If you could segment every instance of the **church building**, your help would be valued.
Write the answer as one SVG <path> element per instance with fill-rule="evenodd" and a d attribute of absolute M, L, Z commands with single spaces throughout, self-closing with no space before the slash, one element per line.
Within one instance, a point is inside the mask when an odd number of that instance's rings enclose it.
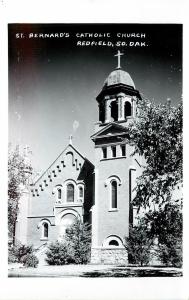
<path fill-rule="evenodd" d="M 129 74 L 120 67 L 120 58 L 122 54 L 118 50 L 118 67 L 108 75 L 100 92 L 96 99 L 99 110 L 99 116 L 95 126 L 95 133 L 90 137 L 94 144 L 95 160 L 93 164 L 72 145 L 72 138 L 59 156 L 42 175 L 30 188 L 23 187 L 22 196 L 20 200 L 20 208 L 16 230 L 16 240 L 24 244 L 32 244 L 36 248 L 44 247 L 50 242 L 64 239 L 64 234 L 66 227 L 73 223 L 76 218 L 92 224 L 92 236 L 91 263 L 128 263 L 127 253 L 123 245 L 125 237 L 129 235 L 129 225 L 133 223 L 135 209 L 131 205 L 136 177 L 141 173 L 141 158 L 136 155 L 132 156 L 133 148 L 128 144 L 129 139 L 128 126 L 130 122 L 138 116 L 137 103 L 141 100 L 141 96 Z"/>

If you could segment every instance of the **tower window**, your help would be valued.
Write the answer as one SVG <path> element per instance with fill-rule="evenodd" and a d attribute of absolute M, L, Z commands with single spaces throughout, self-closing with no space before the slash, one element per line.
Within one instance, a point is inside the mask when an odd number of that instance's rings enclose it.
<path fill-rule="evenodd" d="M 43 223 L 42 232 L 42 238 L 48 238 L 48 223 L 44 222 L 46 223 Z"/>
<path fill-rule="evenodd" d="M 111 104 L 111 117 L 113 122 L 118 120 L 118 105 L 117 101 L 113 101 Z"/>
<path fill-rule="evenodd" d="M 99 122 L 100 120 L 103 124 L 105 120 L 105 107 L 104 103 L 101 103 L 99 106 Z"/>
<path fill-rule="evenodd" d="M 82 198 L 83 198 L 83 188 L 81 187 L 79 187 L 79 197 Z"/>
<path fill-rule="evenodd" d="M 58 198 L 60 201 L 62 194 L 62 193 L 61 189 L 58 189 Z"/>
<path fill-rule="evenodd" d="M 127 101 L 125 103 L 125 110 L 124 108 L 125 113 L 125 117 L 130 116 L 131 116 L 131 103 Z"/>
<path fill-rule="evenodd" d="M 111 208 L 115 209 L 116 207 L 117 209 L 117 183 L 116 181 L 112 181 L 111 186 Z"/>
<path fill-rule="evenodd" d="M 121 152 L 122 156 L 126 156 L 126 146 L 125 145 L 121 145 Z"/>
<path fill-rule="evenodd" d="M 111 147 L 112 151 L 112 157 L 116 157 L 116 146 L 113 146 Z"/>
<path fill-rule="evenodd" d="M 107 159 L 107 148 L 102 148 L 102 152 L 104 160 L 106 157 Z"/>
<path fill-rule="evenodd" d="M 72 184 L 68 184 L 67 187 L 67 202 L 74 202 L 74 185 Z"/>

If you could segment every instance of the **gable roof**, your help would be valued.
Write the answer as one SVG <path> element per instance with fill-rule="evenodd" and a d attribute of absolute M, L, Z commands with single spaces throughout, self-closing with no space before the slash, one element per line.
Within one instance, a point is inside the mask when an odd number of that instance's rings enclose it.
<path fill-rule="evenodd" d="M 122 135 L 127 133 L 128 132 L 127 128 L 124 127 L 124 126 L 114 123 L 109 123 L 109 124 L 101 129 L 97 132 L 91 136 L 91 138 L 93 141 L 99 138 L 107 137 L 112 136 L 116 136 L 121 134 Z"/>
<path fill-rule="evenodd" d="M 42 174 L 32 185 L 33 186 L 35 185 L 42 180 L 42 178 L 46 176 L 46 175 L 48 176 L 52 169 L 52 168 L 60 158 L 61 157 L 62 157 L 64 153 L 66 153 L 69 149 L 69 148 L 74 151 L 85 161 L 86 161 L 94 167 L 94 165 L 78 151 L 72 144 L 68 144 L 64 149 L 52 163 Z"/>

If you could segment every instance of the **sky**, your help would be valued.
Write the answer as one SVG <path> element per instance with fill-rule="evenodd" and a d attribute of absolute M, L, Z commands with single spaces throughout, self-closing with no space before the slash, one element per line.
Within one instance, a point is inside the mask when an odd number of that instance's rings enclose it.
<path fill-rule="evenodd" d="M 117 66 L 117 59 L 114 55 L 120 50 L 124 54 L 121 58 L 121 68 L 129 73 L 141 95 L 158 103 L 164 103 L 170 98 L 172 105 L 177 105 L 182 96 L 182 25 L 176 24 L 76 24 L 9 24 L 8 32 L 9 64 L 9 142 L 23 146 L 28 145 L 31 151 L 31 158 L 34 169 L 42 172 L 52 163 L 68 144 L 70 134 L 73 134 L 73 145 L 86 157 L 94 163 L 94 146 L 90 138 L 94 131 L 94 124 L 98 119 L 98 106 L 95 99 L 100 92 L 107 77 Z M 86 42 L 94 42 L 104 42 L 104 45 L 86 45 Z M 89 32 L 92 37 L 87 37 Z M 82 46 L 77 44 L 84 42 Z M 104 37 L 99 37 L 100 33 Z M 45 37 L 44 34 L 50 35 Z"/>

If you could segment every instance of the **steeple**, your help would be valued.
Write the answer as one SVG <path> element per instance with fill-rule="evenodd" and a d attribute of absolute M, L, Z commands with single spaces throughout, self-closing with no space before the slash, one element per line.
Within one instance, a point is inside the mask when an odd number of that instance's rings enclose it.
<path fill-rule="evenodd" d="M 118 63 L 116 69 L 109 74 L 105 81 L 101 91 L 96 99 L 99 104 L 99 120 L 101 123 L 101 125 L 113 122 L 120 123 L 118 122 L 124 123 L 128 122 L 130 118 L 131 119 L 136 117 L 136 100 L 141 98 L 139 91 L 135 89 L 135 85 L 129 73 L 125 71 L 121 68 L 121 57 L 124 54 L 118 50 L 117 54 L 113 55 L 118 58 Z"/>

